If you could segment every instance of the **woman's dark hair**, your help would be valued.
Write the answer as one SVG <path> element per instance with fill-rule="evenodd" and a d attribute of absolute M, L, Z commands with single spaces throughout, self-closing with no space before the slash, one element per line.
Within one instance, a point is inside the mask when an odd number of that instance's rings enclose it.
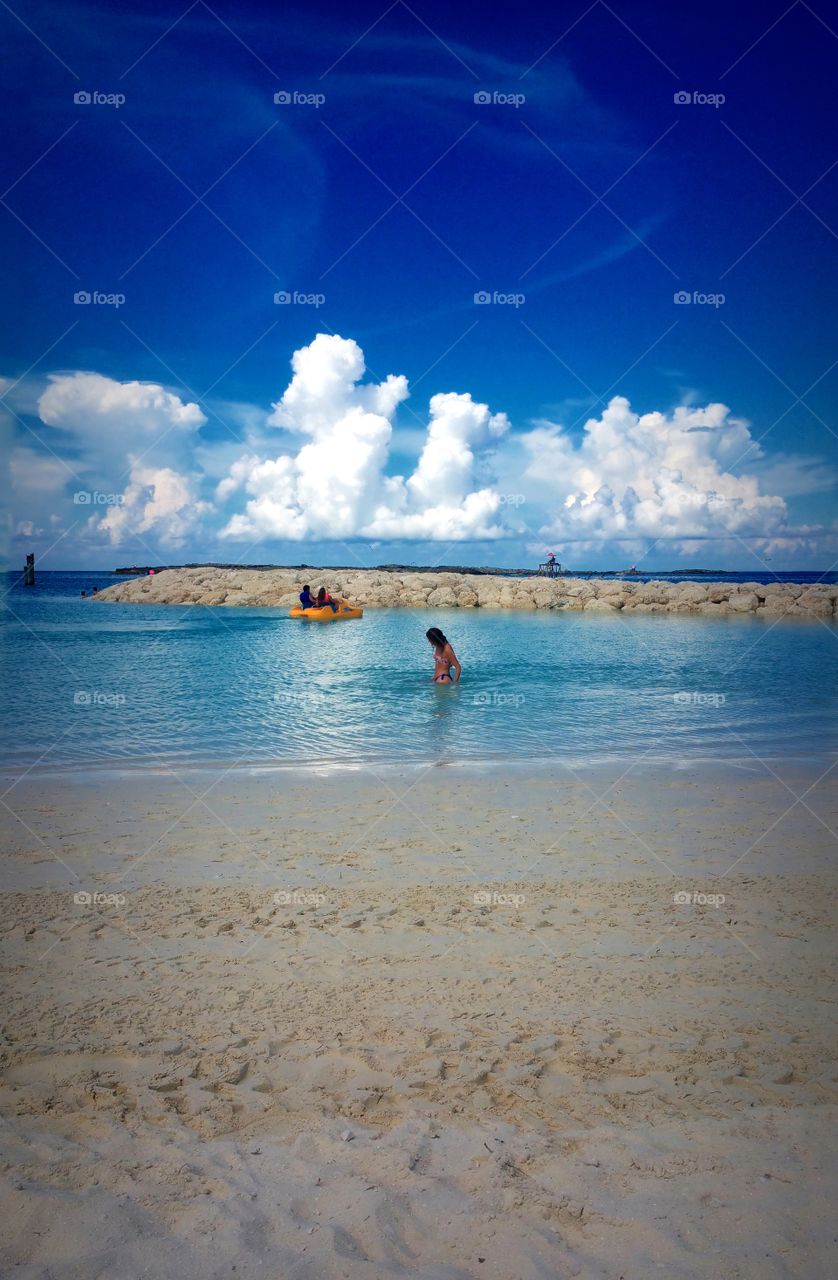
<path fill-rule="evenodd" d="M 326 592 L 325 586 L 318 589 L 317 600 L 320 601 L 325 600 Z"/>
<path fill-rule="evenodd" d="M 438 627 L 431 627 L 426 633 L 426 637 L 435 647 L 443 647 L 448 643 L 447 639 Z"/>

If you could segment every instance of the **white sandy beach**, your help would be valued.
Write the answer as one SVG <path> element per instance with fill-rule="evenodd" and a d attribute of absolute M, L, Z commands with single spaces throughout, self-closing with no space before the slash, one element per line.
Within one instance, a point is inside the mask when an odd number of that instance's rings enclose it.
<path fill-rule="evenodd" d="M 3 1055 L 5 1273 L 28 1278 L 155 1277 L 442 1278 L 669 1277 L 767 1280 L 830 1275 L 830 1131 L 835 991 L 830 985 L 835 799 L 830 774 L 794 803 L 828 766 L 752 766 L 719 771 L 611 766 L 585 772 L 441 768 L 308 774 L 288 770 L 25 777 L 4 798 L 5 869 L 2 948 L 6 990 Z"/>

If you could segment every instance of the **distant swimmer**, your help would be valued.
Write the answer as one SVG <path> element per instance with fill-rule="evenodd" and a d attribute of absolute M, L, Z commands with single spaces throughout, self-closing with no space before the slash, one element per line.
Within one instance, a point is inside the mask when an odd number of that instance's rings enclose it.
<path fill-rule="evenodd" d="M 453 683 L 459 681 L 461 673 L 461 666 L 448 640 L 439 628 L 433 627 L 426 632 L 426 636 L 434 649 L 435 672 L 432 681 L 436 683 Z M 451 672 L 452 666 L 455 671 L 455 675 L 452 679 Z"/>

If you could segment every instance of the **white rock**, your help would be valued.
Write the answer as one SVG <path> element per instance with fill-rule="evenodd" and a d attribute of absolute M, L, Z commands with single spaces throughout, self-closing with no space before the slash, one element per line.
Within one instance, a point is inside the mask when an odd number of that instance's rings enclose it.
<path fill-rule="evenodd" d="M 725 615 L 731 612 L 758 612 L 761 616 L 833 617 L 838 599 L 838 585 L 765 584 L 632 582 L 542 578 L 514 579 L 505 576 L 429 572 L 404 574 L 358 570 L 336 572 L 328 569 L 229 570 L 205 568 L 165 570 L 151 577 L 129 578 L 101 591 L 95 598 L 106 602 L 188 604 L 234 607 L 248 605 L 288 608 L 295 605 L 304 581 L 315 589 L 321 585 L 363 607 L 409 607 L 417 610 L 454 607 L 528 610 L 565 608 L 605 613 L 624 608 L 629 612 Z"/>
<path fill-rule="evenodd" d="M 729 599 L 728 604 L 731 611 L 738 612 L 746 612 L 755 610 L 759 605 L 759 601 L 757 597 L 754 593 L 740 593 L 732 592 Z"/>

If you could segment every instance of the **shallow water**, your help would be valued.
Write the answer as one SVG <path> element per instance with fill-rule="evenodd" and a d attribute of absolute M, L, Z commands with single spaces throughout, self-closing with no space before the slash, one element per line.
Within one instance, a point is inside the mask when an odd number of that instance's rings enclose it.
<path fill-rule="evenodd" d="M 317 626 L 289 619 L 284 610 L 120 605 L 81 599 L 78 591 L 115 580 L 101 575 L 43 574 L 35 590 L 13 585 L 3 603 L 3 720 L 0 759 L 5 767 L 86 765 L 227 763 L 558 759 L 580 763 L 606 757 L 723 760 L 834 755 L 836 749 L 837 629 L 834 624 L 677 616 L 606 617 L 566 612 L 368 610 L 363 620 Z M 464 666 L 463 682 L 454 688 L 431 685 L 432 659 L 424 631 L 432 624 L 447 632 Z"/>

